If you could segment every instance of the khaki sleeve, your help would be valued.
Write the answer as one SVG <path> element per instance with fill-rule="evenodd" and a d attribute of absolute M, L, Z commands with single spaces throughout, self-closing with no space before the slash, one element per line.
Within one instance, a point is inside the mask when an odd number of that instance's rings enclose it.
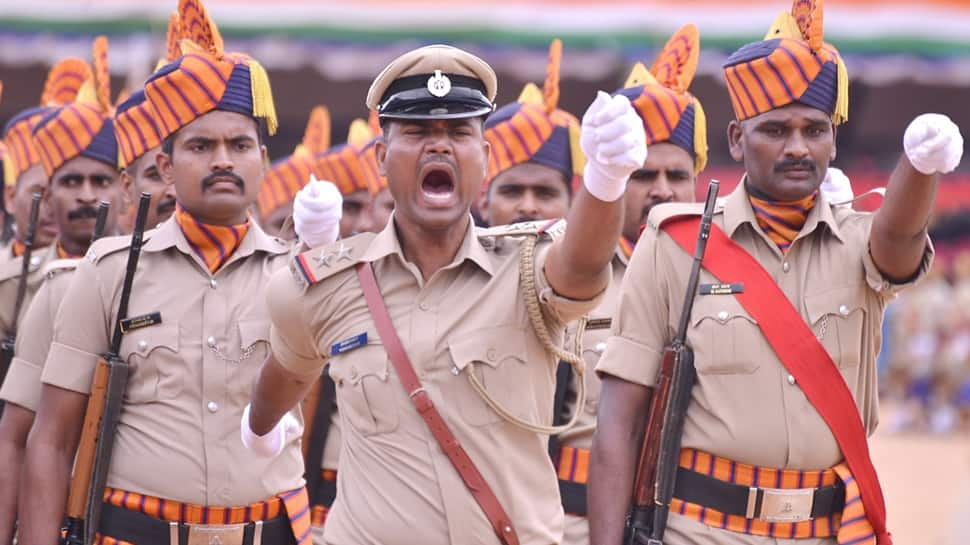
<path fill-rule="evenodd" d="M 622 283 L 618 309 L 613 321 L 611 335 L 606 344 L 606 348 L 595 369 L 600 376 L 608 374 L 630 382 L 646 386 L 655 385 L 664 347 L 668 341 L 668 324 L 669 304 L 666 279 L 658 262 L 660 246 L 655 229 L 646 229 L 634 251 Z"/>
<path fill-rule="evenodd" d="M 288 266 L 275 272 L 271 277 L 266 291 L 267 303 L 271 320 L 270 341 L 275 357 L 287 370 L 300 375 L 319 375 L 327 361 L 319 352 L 315 340 L 309 329 L 309 317 L 304 305 L 307 295 L 293 278 L 293 274 Z"/>
<path fill-rule="evenodd" d="M 21 321 L 15 348 L 15 357 L 11 364 L 7 377 L 0 392 L 0 399 L 16 404 L 26 409 L 36 412 L 41 388 L 41 374 L 53 336 L 52 326 L 56 308 L 52 308 L 53 304 L 50 282 L 45 281 L 38 290 Z"/>
<path fill-rule="evenodd" d="M 928 234 L 927 236 L 923 256 L 917 273 L 910 279 L 902 283 L 895 283 L 883 274 L 873 260 L 867 244 L 863 259 L 863 265 L 867 284 L 885 299 L 890 299 L 902 291 L 912 286 L 925 277 L 932 265 L 935 255 L 935 250 Z"/>
<path fill-rule="evenodd" d="M 109 349 L 109 323 L 113 313 L 96 265 L 87 260 L 81 260 L 75 271 L 62 301 L 56 312 L 53 327 L 53 341 L 43 367 L 42 378 L 43 383 L 88 395 L 98 359 Z"/>
<path fill-rule="evenodd" d="M 564 297 L 556 293 L 549 283 L 545 271 L 545 261 L 552 245 L 539 243 L 536 248 L 536 254 L 534 259 L 535 267 L 535 284 L 540 304 L 542 305 L 544 314 L 562 326 L 578 319 L 588 312 L 596 308 L 603 299 L 609 286 L 592 299 L 588 300 L 577 300 Z M 610 278 L 612 278 L 612 262 L 610 265 Z"/>

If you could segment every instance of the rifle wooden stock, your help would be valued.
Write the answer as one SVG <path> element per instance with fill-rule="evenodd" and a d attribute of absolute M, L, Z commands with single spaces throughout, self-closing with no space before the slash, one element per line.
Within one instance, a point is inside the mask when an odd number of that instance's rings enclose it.
<path fill-rule="evenodd" d="M 66 512 L 68 517 L 84 520 L 88 491 L 94 466 L 95 452 L 101 420 L 103 416 L 109 376 L 108 362 L 102 358 L 97 364 L 85 413 L 69 494 Z"/>
<path fill-rule="evenodd" d="M 656 465 L 659 454 L 661 433 L 664 416 L 669 399 L 670 388 L 676 356 L 675 352 L 668 347 L 664 353 L 657 384 L 650 398 L 645 431 L 636 473 L 634 491 L 633 505 L 641 507 L 652 505 L 653 499 L 653 487 L 656 476 Z"/>

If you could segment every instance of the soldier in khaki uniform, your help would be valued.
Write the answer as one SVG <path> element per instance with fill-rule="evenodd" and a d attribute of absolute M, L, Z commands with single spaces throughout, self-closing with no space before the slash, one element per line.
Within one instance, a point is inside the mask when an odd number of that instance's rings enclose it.
<path fill-rule="evenodd" d="M 483 221 L 492 226 L 544 219 L 565 217 L 572 196 L 574 179 L 582 173 L 584 161 L 579 145 L 580 122 L 573 115 L 557 107 L 559 95 L 559 76 L 562 53 L 562 43 L 557 38 L 551 45 L 545 81 L 541 90 L 533 83 L 526 85 L 517 101 L 499 108 L 486 119 L 485 136 L 491 147 L 486 185 L 479 202 L 479 211 Z"/>
<path fill-rule="evenodd" d="M 324 540 L 332 544 L 457 543 L 558 544 L 562 534 L 562 513 L 544 434 L 550 420 L 556 359 L 546 348 L 561 341 L 565 324 L 594 307 L 610 279 L 609 261 L 619 229 L 619 201 L 628 174 L 642 163 L 646 150 L 642 129 L 627 99 L 600 94 L 585 116 L 583 148 L 591 158 L 566 230 L 562 223 L 543 230 L 535 223 L 479 231 L 468 213 L 485 176 L 489 147 L 482 134 L 482 117 L 491 111 L 496 84 L 493 71 L 479 58 L 449 46 L 427 46 L 397 58 L 377 77 L 368 95 L 368 106 L 380 114 L 385 134 L 377 149 L 377 159 L 397 204 L 389 225 L 377 235 L 359 235 L 298 257 L 290 271 L 280 271 L 269 284 L 273 352 L 257 382 L 250 418 L 242 422 L 243 433 L 266 439 L 281 436 L 279 418 L 299 400 L 327 362 L 336 386 L 342 437 L 337 499 L 328 517 Z M 354 268 L 364 274 L 372 266 L 381 294 L 368 290 L 373 305 L 383 298 L 392 319 L 373 319 Z M 416 371 L 400 374 L 412 364 L 390 359 L 388 349 L 399 335 Z M 538 236 L 534 255 L 520 272 L 520 257 Z M 524 300 L 534 288 L 538 294 L 530 313 Z M 415 410 L 411 397 L 422 406 L 424 417 Z M 536 327 L 549 333 L 541 342 Z M 429 431 L 425 417 L 437 422 Z M 443 438 L 451 432 L 458 443 Z M 462 481 L 475 483 L 471 492 Z"/>
<path fill-rule="evenodd" d="M 144 90 L 164 142 L 156 163 L 165 182 L 175 184 L 180 205 L 173 216 L 146 236 L 128 307 L 128 317 L 144 317 L 123 336 L 119 355 L 132 365 L 116 435 L 99 528 L 101 535 L 136 544 L 168 543 L 173 529 L 193 540 L 217 540 L 226 545 L 309 542 L 309 522 L 297 436 L 288 441 L 280 456 L 269 461 L 252 455 L 241 446 L 237 427 L 260 361 L 268 354 L 269 323 L 262 291 L 272 271 L 283 264 L 289 245 L 262 232 L 248 216 L 264 174 L 265 149 L 259 127 L 264 123 L 273 132 L 276 123 L 268 81 L 259 63 L 240 53 L 223 53 L 218 33 L 197 2 L 182 1 L 179 12 L 190 41 L 200 45 L 149 77 Z M 57 539 L 70 465 L 98 355 L 106 352 L 115 322 L 129 239 L 114 237 L 98 241 L 79 264 L 55 320 L 55 334 L 42 377 L 44 383 L 34 429 L 29 438 L 25 489 L 33 491 L 22 503 L 23 542 L 52 543 Z"/>
<path fill-rule="evenodd" d="M 589 371 L 594 368 L 604 350 L 620 295 L 620 286 L 642 226 L 650 209 L 663 202 L 693 202 L 696 177 L 707 163 L 707 143 L 705 116 L 700 102 L 687 91 L 695 72 L 700 47 L 698 29 L 693 25 L 687 25 L 674 34 L 660 53 L 651 70 L 639 63 L 633 68 L 624 87 L 616 92 L 629 98 L 645 128 L 650 152 L 642 167 L 632 173 L 625 192 L 623 228 L 612 263 L 613 280 L 600 305 L 590 313 L 582 341 L 582 352 Z M 600 398 L 600 381 L 595 373 L 586 373 L 586 402 L 575 426 L 552 439 L 550 451 L 557 468 L 566 521 L 563 545 L 586 545 L 590 543 L 588 522 L 586 518 L 590 451 L 596 424 L 597 408 Z M 575 411 L 576 393 L 567 367 L 560 363 L 557 397 L 562 396 L 558 401 L 556 418 L 563 422 Z M 575 329 L 570 327 L 566 342 L 567 348 L 574 343 Z"/>
<path fill-rule="evenodd" d="M 141 193 L 150 193 L 151 201 L 146 226 L 154 227 L 164 222 L 175 212 L 176 200 L 174 184 L 166 183 L 162 178 L 156 163 L 156 158 L 161 151 L 160 132 L 155 128 L 150 109 L 143 90 L 138 90 L 130 95 L 117 109 L 115 121 L 119 147 L 121 149 L 124 168 L 121 173 L 121 181 L 129 202 L 136 204 Z M 130 206 L 126 217 L 126 231 L 130 232 L 133 226 L 135 206 Z"/>
<path fill-rule="evenodd" d="M 50 247 L 48 254 L 52 257 L 37 273 L 35 299 L 25 302 L 14 353 L 29 352 L 29 356 L 14 359 L 0 392 L 0 397 L 6 404 L 0 423 L 0 440 L 4 446 L 5 462 L 2 469 L 2 480 L 13 484 L 1 493 L 10 494 L 0 505 L 0 540 L 10 539 L 17 508 L 16 497 L 28 432 L 32 424 L 40 391 L 40 373 L 52 336 L 53 316 L 67 282 L 59 281 L 54 293 L 43 287 L 51 276 L 73 268 L 76 258 L 86 251 L 93 234 L 98 201 L 105 201 L 112 205 L 105 228 L 108 233 L 115 233 L 119 211 L 123 204 L 122 189 L 118 177 L 118 152 L 112 119 L 104 113 L 111 109 L 107 84 L 100 86 L 97 77 L 108 78 L 107 57 L 97 54 L 107 43 L 101 39 L 95 42 L 95 72 L 83 86 L 106 91 L 99 96 L 80 97 L 74 103 L 54 108 L 34 123 L 31 147 L 42 159 L 43 172 L 50 181 L 45 197 L 60 235 Z M 78 142 L 78 147 L 58 149 L 56 141 Z M 2 290 L 16 282 L 0 284 Z M 83 124 L 78 112 L 86 117 Z"/>
<path fill-rule="evenodd" d="M 962 152 L 962 139 L 954 124 L 941 115 L 920 116 L 910 125 L 904 138 L 906 153 L 891 177 L 884 204 L 876 214 L 857 213 L 848 207 L 834 207 L 818 189 L 835 154 L 835 125 L 846 119 L 848 101 L 845 68 L 835 48 L 822 42 L 821 13 L 798 2 L 792 12 L 781 15 L 764 42 L 746 45 L 728 59 L 725 71 L 737 119 L 728 128 L 732 156 L 745 164 L 746 174 L 738 187 L 715 212 L 714 226 L 768 272 L 756 278 L 749 267 L 736 278 L 715 278 L 707 268 L 724 265 L 706 259 L 687 332 L 687 345 L 693 349 L 697 376 L 685 422 L 676 482 L 692 482 L 692 486 L 675 488 L 665 540 L 670 545 L 721 543 L 759 545 L 794 540 L 804 544 L 890 543 L 878 494 L 860 497 L 867 461 L 847 467 L 848 454 L 820 413 L 832 404 L 812 405 L 806 392 L 845 390 L 844 403 L 856 405 L 860 414 L 842 412 L 836 417 L 857 426 L 856 440 L 863 444 L 878 422 L 875 358 L 879 345 L 882 314 L 889 299 L 925 274 L 934 254 L 925 230 L 939 174 L 954 169 Z M 591 542 L 607 545 L 621 544 L 650 393 L 666 346 L 671 341 L 680 319 L 692 258 L 665 228 L 673 216 L 700 213 L 700 205 L 663 205 L 654 209 L 630 262 L 611 336 L 596 370 L 604 381 L 592 453 L 589 506 Z M 765 282 L 784 293 L 770 303 L 787 306 L 806 323 L 800 334 L 824 358 L 799 380 L 776 353 L 763 331 L 773 326 L 754 317 L 740 301 Z M 824 371 L 841 377 L 845 383 L 811 384 Z M 708 242 L 708 255 L 722 243 Z"/>

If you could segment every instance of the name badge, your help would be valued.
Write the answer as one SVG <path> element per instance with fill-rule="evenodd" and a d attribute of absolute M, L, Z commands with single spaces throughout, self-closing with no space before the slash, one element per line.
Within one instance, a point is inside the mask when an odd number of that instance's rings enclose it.
<path fill-rule="evenodd" d="M 368 341 L 368 334 L 365 332 L 358 335 L 338 342 L 332 345 L 330 351 L 330 355 L 333 357 L 360 347 L 366 345 Z"/>
<path fill-rule="evenodd" d="M 586 329 L 589 330 L 610 329 L 611 325 L 611 318 L 598 318 L 594 319 L 589 319 L 587 322 Z"/>
<path fill-rule="evenodd" d="M 131 331 L 142 328 L 162 323 L 162 319 L 160 311 L 150 313 L 124 319 L 120 321 L 119 326 L 122 333 L 126 334 Z"/>
<path fill-rule="evenodd" d="M 701 284 L 699 287 L 699 293 L 702 295 L 724 295 L 739 294 L 744 292 L 744 283 L 712 283 L 710 284 Z"/>

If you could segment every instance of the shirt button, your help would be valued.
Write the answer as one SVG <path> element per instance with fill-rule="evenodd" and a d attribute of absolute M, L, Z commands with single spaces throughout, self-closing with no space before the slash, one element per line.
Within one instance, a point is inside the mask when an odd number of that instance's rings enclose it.
<path fill-rule="evenodd" d="M 39 265 L 41 261 L 41 257 L 39 256 L 32 256 L 30 260 L 30 265 L 31 267 L 35 267 Z"/>
<path fill-rule="evenodd" d="M 791 385 L 795 385 L 796 381 L 795 377 L 793 375 L 789 374 L 787 377 L 787 382 Z"/>
<path fill-rule="evenodd" d="M 218 284 L 216 280 L 211 278 L 209 283 L 211 288 L 214 289 L 216 288 Z"/>
<path fill-rule="evenodd" d="M 494 362 L 497 358 L 497 352 L 495 349 L 489 348 L 486 354 L 487 359 Z"/>
<path fill-rule="evenodd" d="M 357 379 L 358 375 L 358 373 L 355 367 L 351 367 L 350 373 L 349 377 L 353 380 Z"/>
<path fill-rule="evenodd" d="M 717 315 L 717 316 L 719 320 L 724 321 L 729 317 L 729 313 L 726 311 L 720 311 Z"/>
<path fill-rule="evenodd" d="M 791 267 L 789 262 L 785 261 L 782 265 L 782 268 L 785 273 L 789 272 Z"/>
<path fill-rule="evenodd" d="M 424 311 L 428 311 L 429 307 L 429 305 L 425 302 L 420 302 L 419 305 L 418 304 L 420 310 Z"/>
<path fill-rule="evenodd" d="M 207 409 L 208 409 L 210 413 L 215 413 L 217 412 L 219 408 L 218 404 L 214 401 L 209 401 L 207 404 Z"/>
<path fill-rule="evenodd" d="M 137 346 L 138 350 L 142 351 L 146 349 L 147 347 L 147 341 L 143 340 L 142 340 L 137 343 Z"/>
<path fill-rule="evenodd" d="M 214 336 L 209 336 L 206 341 L 207 345 L 213 349 L 216 345 L 216 340 Z"/>
<path fill-rule="evenodd" d="M 849 314 L 849 310 L 848 306 L 843 304 L 839 308 L 839 313 L 844 316 L 846 316 Z"/>
<path fill-rule="evenodd" d="M 594 348 L 595 351 L 600 354 L 604 353 L 606 348 L 606 343 L 601 341 L 596 344 Z"/>

